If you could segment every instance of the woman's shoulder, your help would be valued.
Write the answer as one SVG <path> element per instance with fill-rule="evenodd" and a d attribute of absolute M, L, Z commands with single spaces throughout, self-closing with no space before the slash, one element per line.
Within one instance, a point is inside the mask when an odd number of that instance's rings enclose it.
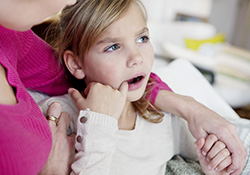
<path fill-rule="evenodd" d="M 26 32 L 21 32 L 5 28 L 6 27 L 0 26 L 0 36 L 1 48 L 6 48 L 11 45 L 16 45 L 20 43 L 21 41 L 21 36 Z"/>
<path fill-rule="evenodd" d="M 51 49 L 49 45 L 39 37 L 30 29 L 26 31 L 17 31 L 5 28 L 2 26 L 0 26 L 0 47 L 2 50 L 3 51 L 14 53 L 18 53 L 18 57 L 20 58 L 26 56 L 29 51 L 34 48 L 34 44 L 36 48 L 43 48 L 43 47 Z"/>
<path fill-rule="evenodd" d="M 20 32 L 5 28 L 2 26 L 0 26 L 0 52 L 1 60 L 3 59 L 7 59 L 12 63 L 16 61 L 14 60 L 20 59 L 21 56 L 26 49 L 26 43 L 28 40 L 31 41 L 33 37 L 31 33 L 31 31 Z M 13 65 L 14 67 L 16 66 L 14 65 Z"/>

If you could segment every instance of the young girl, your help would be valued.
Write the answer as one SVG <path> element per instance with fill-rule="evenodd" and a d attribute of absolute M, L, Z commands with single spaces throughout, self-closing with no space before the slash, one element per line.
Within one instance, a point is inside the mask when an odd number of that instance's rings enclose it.
<path fill-rule="evenodd" d="M 179 116 L 187 120 L 190 129 L 193 136 L 197 139 L 201 137 L 206 137 L 209 133 L 213 133 L 217 135 L 222 141 L 226 143 L 228 147 L 232 154 L 233 161 L 232 165 L 228 169 L 229 172 L 236 170 L 235 174 L 239 174 L 243 168 L 245 161 L 246 156 L 246 152 L 237 134 L 235 127 L 224 119 L 212 111 L 206 108 L 202 105 L 198 103 L 192 98 L 178 95 L 166 90 L 161 90 L 155 101 L 155 106 L 161 110 L 169 112 L 177 116 Z M 82 39 L 80 37 L 83 31 L 81 25 L 82 24 L 78 24 L 81 28 L 76 27 L 72 28 L 66 30 L 67 21 L 72 18 L 71 14 L 65 14 L 65 19 L 63 19 L 61 25 L 62 33 L 65 31 L 73 31 L 67 35 L 65 35 L 62 44 L 71 44 L 65 42 L 71 42 L 67 39 L 75 38 L 72 45 L 74 53 L 81 54 L 85 51 L 82 47 L 86 47 L 79 44 L 75 44 L 75 41 L 79 41 L 81 39 L 82 44 L 83 43 L 85 36 Z M 156 89 L 163 83 L 159 80 L 153 90 L 154 92 L 150 96 L 156 97 L 158 92 Z M 69 21 L 71 26 L 77 26 L 77 19 Z M 79 15 L 85 16 L 85 12 L 78 10 Z M 154 81 L 157 79 L 154 75 L 153 77 Z M 154 100 L 151 100 L 153 106 L 154 104 Z M 87 35 L 91 34 L 91 32 L 84 34 Z M 100 21 L 96 27 L 98 28 Z M 223 128 L 223 132 L 221 132 L 221 128 Z M 233 142 L 238 144 L 230 144 Z M 86 41 L 87 44 L 91 41 Z M 87 19 L 90 16 L 86 16 Z M 98 33 L 100 31 L 94 31 Z M 161 89 L 167 89 L 164 87 Z M 69 46 L 71 50 L 71 45 Z M 93 21 L 90 22 L 94 23 Z"/>
<path fill-rule="evenodd" d="M 87 87 L 85 90 L 85 94 L 102 92 L 100 100 L 104 101 L 112 96 L 121 96 L 127 99 L 126 103 L 115 112 L 106 115 L 98 113 L 101 106 L 90 106 L 81 99 L 76 103 L 81 111 L 77 120 L 77 139 L 76 148 L 78 152 L 76 156 L 76 161 L 72 166 L 74 173 L 99 174 L 164 174 L 166 162 L 175 154 L 180 153 L 189 158 L 195 158 L 195 152 L 192 148 L 194 139 L 188 134 L 186 125 L 183 121 L 168 114 L 162 114 L 150 105 L 146 97 L 148 95 L 145 89 L 149 82 L 153 82 L 154 80 L 149 79 L 154 55 L 149 39 L 149 34 L 139 1 L 125 1 L 80 1 L 74 6 L 65 9 L 62 13 L 62 20 L 61 27 L 63 35 L 59 49 L 60 57 L 64 59 L 65 64 L 72 75 L 78 79 L 83 79 Z M 231 162 L 229 153 L 222 141 L 206 139 L 206 145 L 211 145 L 207 151 L 219 152 L 215 155 L 208 154 L 218 171 L 224 170 Z M 212 143 L 222 145 L 223 148 L 212 147 Z M 83 12 L 90 15 L 81 15 Z M 104 88 L 99 83 L 106 85 Z M 95 85 L 95 92 L 92 91 Z M 122 101 L 116 103 L 123 103 L 123 99 Z"/>

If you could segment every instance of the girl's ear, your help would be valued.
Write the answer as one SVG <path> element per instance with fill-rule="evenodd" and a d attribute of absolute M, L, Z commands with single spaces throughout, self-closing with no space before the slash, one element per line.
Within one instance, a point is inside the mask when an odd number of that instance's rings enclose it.
<path fill-rule="evenodd" d="M 66 50 L 63 55 L 63 59 L 67 68 L 72 75 L 76 78 L 79 79 L 83 79 L 85 76 L 84 70 L 83 69 L 81 65 L 82 64 L 79 64 L 76 58 L 77 58 L 73 53 L 72 51 L 68 50 Z"/>

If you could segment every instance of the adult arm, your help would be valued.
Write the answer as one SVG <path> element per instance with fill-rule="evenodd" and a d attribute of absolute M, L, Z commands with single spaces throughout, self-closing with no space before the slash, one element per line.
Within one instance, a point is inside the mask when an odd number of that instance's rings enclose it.
<path fill-rule="evenodd" d="M 15 93 L 13 89 L 9 84 L 7 80 L 5 68 L 0 64 L 0 83 L 1 81 L 0 86 L 0 104 L 11 105 L 13 105 L 17 103 L 16 96 L 15 98 Z"/>

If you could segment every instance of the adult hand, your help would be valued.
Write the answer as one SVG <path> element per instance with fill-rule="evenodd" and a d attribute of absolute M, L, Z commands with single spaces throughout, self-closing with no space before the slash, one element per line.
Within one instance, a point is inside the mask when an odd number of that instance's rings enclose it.
<path fill-rule="evenodd" d="M 57 118 L 58 118 L 58 122 L 53 121 L 48 119 L 48 123 L 51 129 L 53 142 L 52 140 L 52 148 L 48 159 L 45 165 L 39 174 L 42 175 L 65 175 L 70 173 L 71 169 L 71 164 L 73 163 L 75 151 L 74 143 L 75 141 L 75 134 L 71 134 L 70 136 L 67 135 L 67 131 L 70 123 L 70 118 L 69 114 L 65 112 L 60 112 L 62 111 L 60 103 L 54 102 L 49 107 L 47 111 L 47 116 L 53 116 Z"/>
<path fill-rule="evenodd" d="M 197 117 L 192 117 L 188 122 L 190 130 L 193 135 L 196 139 L 203 138 L 207 138 L 205 137 L 209 134 L 215 134 L 218 138 L 220 140 L 224 142 L 231 153 L 232 159 L 232 164 L 227 168 L 227 172 L 231 173 L 233 175 L 240 175 L 244 167 L 247 155 L 247 152 L 243 144 L 238 135 L 235 125 L 234 125 L 217 114 L 204 107 L 200 107 L 199 110 L 199 114 L 197 114 Z"/>
<path fill-rule="evenodd" d="M 233 172 L 232 175 L 238 175 L 242 172 L 247 156 L 247 152 L 242 142 L 239 137 L 235 126 L 231 123 L 192 98 L 187 96 L 180 95 L 166 90 L 160 90 L 157 96 L 155 103 L 156 107 L 163 111 L 168 112 L 181 117 L 187 120 L 190 131 L 195 138 L 198 139 L 203 137 L 204 139 L 209 134 L 215 134 L 219 139 L 225 143 L 232 155 L 232 164 L 228 167 L 227 172 Z"/>
<path fill-rule="evenodd" d="M 107 85 L 103 85 L 99 83 L 93 83 L 95 82 L 89 83 L 83 94 L 87 95 L 85 99 L 80 93 L 80 92 L 75 89 L 71 88 L 70 87 L 69 92 L 76 104 L 79 110 L 83 110 L 87 108 L 91 109 L 91 111 L 92 111 L 108 115 L 117 119 L 120 117 L 126 101 L 127 96 L 128 86 L 127 82 L 122 83 L 119 89 L 117 90 Z"/>

